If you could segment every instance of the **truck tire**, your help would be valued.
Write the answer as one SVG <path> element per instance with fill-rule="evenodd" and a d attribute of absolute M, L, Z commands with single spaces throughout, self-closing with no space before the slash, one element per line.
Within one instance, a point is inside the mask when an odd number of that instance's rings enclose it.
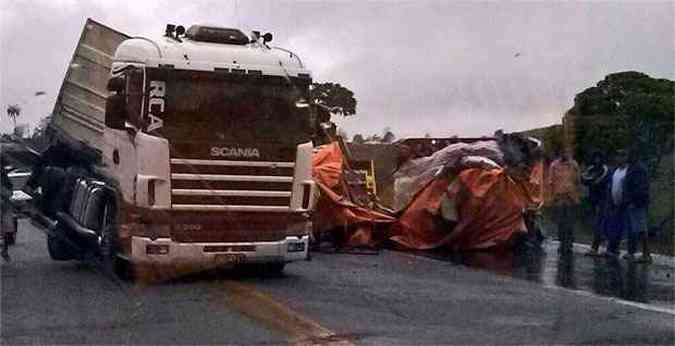
<path fill-rule="evenodd" d="M 5 233 L 4 237 L 5 237 L 4 241 L 7 242 L 8 245 L 14 245 L 16 242 L 16 232 L 13 232 L 9 233 Z"/>
<path fill-rule="evenodd" d="M 285 262 L 272 262 L 274 263 L 269 263 L 265 264 L 264 269 L 266 273 L 266 274 L 275 275 L 282 275 L 286 264 Z"/>
<path fill-rule="evenodd" d="M 6 235 L 8 243 L 8 245 L 15 245 L 18 232 L 18 217 L 13 217 L 13 232 L 10 233 Z"/>
<path fill-rule="evenodd" d="M 63 240 L 59 236 L 49 235 L 47 237 L 47 244 L 48 252 L 50 256 L 53 260 L 60 261 L 65 261 L 75 259 L 76 257 L 73 252 L 69 245 Z"/>
<path fill-rule="evenodd" d="M 118 257 L 119 248 L 118 233 L 117 225 L 115 221 L 115 217 L 112 210 L 113 206 L 110 202 L 106 202 L 103 206 L 103 223 L 101 230 L 99 248 L 100 255 L 103 268 L 108 274 L 120 277 L 126 277 L 126 266 L 122 259 Z"/>

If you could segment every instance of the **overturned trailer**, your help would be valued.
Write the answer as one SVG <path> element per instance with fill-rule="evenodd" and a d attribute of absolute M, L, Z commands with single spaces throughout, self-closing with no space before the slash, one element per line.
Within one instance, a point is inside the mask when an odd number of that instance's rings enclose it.
<path fill-rule="evenodd" d="M 315 155 L 314 177 L 324 194 L 318 203 L 317 214 L 323 216 L 316 226 L 319 232 L 333 233 L 348 246 L 377 246 L 389 241 L 404 248 L 422 250 L 445 248 L 456 251 L 511 247 L 518 238 L 532 230 L 531 215 L 541 206 L 543 182 L 540 146 L 536 139 L 497 132 L 494 137 L 484 138 L 409 139 L 392 145 L 400 153 L 392 179 L 393 200 L 386 209 L 375 195 L 369 204 L 350 198 L 356 193 L 347 190 L 357 188 L 347 182 L 350 178 L 349 169 L 341 164 L 359 147 L 351 147 L 350 153 L 344 155 L 337 144 L 330 145 Z"/>

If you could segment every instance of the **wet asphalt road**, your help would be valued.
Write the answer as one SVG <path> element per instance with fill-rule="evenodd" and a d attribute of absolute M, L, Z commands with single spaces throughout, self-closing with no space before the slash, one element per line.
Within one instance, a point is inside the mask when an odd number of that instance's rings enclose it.
<path fill-rule="evenodd" d="M 285 336 L 255 323 L 227 306 L 223 290 L 216 281 L 174 283 L 167 285 L 139 286 L 128 282 L 116 282 L 103 275 L 95 266 L 74 262 L 54 262 L 47 255 L 45 235 L 31 227 L 28 223 L 23 223 L 18 234 L 17 244 L 9 250 L 13 261 L 2 266 L 2 344 L 197 344 L 230 342 L 243 345 L 286 342 Z"/>
<path fill-rule="evenodd" d="M 449 261 L 474 268 L 487 270 L 496 273 L 538 283 L 548 287 L 558 287 L 608 297 L 614 299 L 625 300 L 628 304 L 633 303 L 642 304 L 649 308 L 670 310 L 675 311 L 675 264 L 672 257 L 654 255 L 655 260 L 652 264 L 629 262 L 622 259 L 611 259 L 603 257 L 593 257 L 583 256 L 589 247 L 577 243 L 573 254 L 558 254 L 558 241 L 545 241 L 541 249 L 527 252 L 520 255 L 504 254 L 497 254 L 486 252 L 469 253 L 461 256 L 449 256 L 445 254 L 418 254 L 443 261 Z"/>
<path fill-rule="evenodd" d="M 446 261 L 383 250 L 379 255 L 315 254 L 312 261 L 290 264 L 282 277 L 226 272 L 204 274 L 152 285 L 110 280 L 91 265 L 72 262 L 53 262 L 48 257 L 43 233 L 23 222 L 16 246 L 11 249 L 13 262 L 2 265 L 1 344 L 212 344 L 267 345 L 290 344 L 437 345 L 511 344 L 517 345 L 562 344 L 657 344 L 672 345 L 675 341 L 673 302 L 672 268 L 652 266 L 643 273 L 620 262 L 618 271 L 599 260 L 577 256 L 572 262 L 558 261 L 553 244 L 546 245 L 546 253 L 536 265 L 487 266 L 489 259 L 472 263 L 492 270 L 476 269 Z M 572 281 L 557 273 L 570 273 L 567 263 L 572 263 Z M 606 298 L 596 293 L 622 296 L 626 299 Z M 633 304 L 628 299 L 642 301 Z"/>

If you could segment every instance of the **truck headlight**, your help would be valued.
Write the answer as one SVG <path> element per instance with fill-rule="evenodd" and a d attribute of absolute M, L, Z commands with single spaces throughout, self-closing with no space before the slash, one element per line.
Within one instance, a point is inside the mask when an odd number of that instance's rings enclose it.
<path fill-rule="evenodd" d="M 305 242 L 290 242 L 289 244 L 288 242 L 287 252 L 301 252 L 305 251 Z"/>
<path fill-rule="evenodd" d="M 169 245 L 161 244 L 148 244 L 150 245 L 146 245 L 146 253 L 149 255 L 165 255 L 169 254 L 169 249 L 170 249 Z"/>

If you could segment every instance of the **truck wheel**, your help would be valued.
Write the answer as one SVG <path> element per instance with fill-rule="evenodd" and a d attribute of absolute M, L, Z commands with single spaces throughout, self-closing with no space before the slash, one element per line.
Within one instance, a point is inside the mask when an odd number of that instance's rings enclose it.
<path fill-rule="evenodd" d="M 53 260 L 60 261 L 65 261 L 75 259 L 73 252 L 66 242 L 56 236 L 48 235 L 47 238 L 47 244 L 48 252 L 50 256 Z"/>
<path fill-rule="evenodd" d="M 8 245 L 14 245 L 16 241 L 16 233 L 14 232 L 10 233 L 5 233 L 4 237 L 5 237 L 4 241 L 7 242 Z"/>
<path fill-rule="evenodd" d="M 267 274 L 276 275 L 282 275 L 285 267 L 286 263 L 282 262 L 276 262 L 272 263 L 267 263 L 264 267 L 265 271 Z"/>
<path fill-rule="evenodd" d="M 117 231 L 115 225 L 108 225 L 103 228 L 101 235 L 100 252 L 103 268 L 107 273 L 114 274 L 119 274 L 123 266 L 122 261 L 117 256 L 118 251 L 117 242 Z"/>
<path fill-rule="evenodd" d="M 103 208 L 103 222 L 99 246 L 103 269 L 108 273 L 114 275 L 119 275 L 123 273 L 125 267 L 123 262 L 117 255 L 119 251 L 118 235 L 116 223 L 114 221 L 114 215 L 111 214 L 112 204 L 106 203 Z"/>
<path fill-rule="evenodd" d="M 12 218 L 13 226 L 13 232 L 7 233 L 5 235 L 8 245 L 14 245 L 16 242 L 16 238 L 18 231 L 18 220 L 17 216 Z"/>

